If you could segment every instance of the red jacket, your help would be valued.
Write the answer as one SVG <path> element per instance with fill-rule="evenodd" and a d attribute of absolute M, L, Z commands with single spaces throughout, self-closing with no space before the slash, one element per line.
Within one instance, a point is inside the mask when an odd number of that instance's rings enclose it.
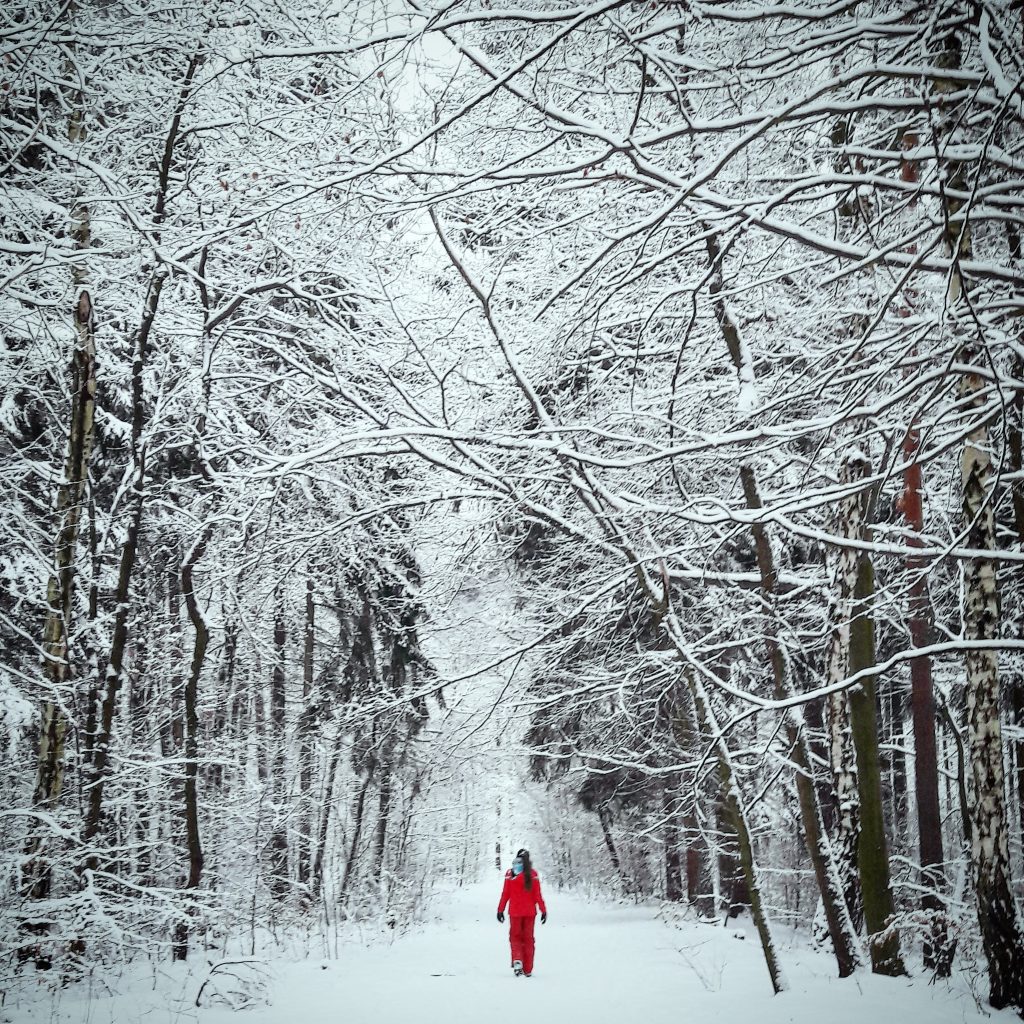
<path fill-rule="evenodd" d="M 525 886 L 525 872 L 515 876 L 511 870 L 506 872 L 501 898 L 498 907 L 498 913 L 503 912 L 508 904 L 511 917 L 535 917 L 538 906 L 542 913 L 546 914 L 546 908 L 541 891 L 541 886 L 538 873 L 531 869 L 532 881 L 532 888 L 527 890 Z"/>

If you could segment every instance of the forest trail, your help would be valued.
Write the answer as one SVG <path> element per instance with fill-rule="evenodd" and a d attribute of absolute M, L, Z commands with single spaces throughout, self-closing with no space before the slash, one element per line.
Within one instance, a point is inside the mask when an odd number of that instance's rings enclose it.
<path fill-rule="evenodd" d="M 347 952 L 325 972 L 307 964 L 309 987 L 303 987 L 301 1013 L 294 1018 L 317 1024 L 698 1024 L 844 1024 L 890 1019 L 908 1024 L 991 1024 L 1004 1016 L 981 1014 L 968 991 L 928 985 L 923 976 L 912 983 L 869 975 L 841 983 L 835 976 L 834 959 L 798 946 L 783 952 L 792 991 L 773 996 L 754 928 L 733 922 L 725 929 L 691 921 L 673 929 L 657 918 L 655 907 L 594 901 L 569 893 L 544 890 L 550 920 L 536 925 L 537 951 L 533 978 L 515 978 L 509 966 L 507 927 L 494 920 L 502 876 L 495 875 L 493 882 L 466 887 L 447 898 L 437 920 L 386 948 L 370 947 Z M 268 1023 L 282 1018 L 270 1011 L 246 1019 Z M 209 1016 L 205 1021 L 227 1024 L 229 1017 Z M 1006 1010 L 1006 1021 L 1018 1019 Z"/>
<path fill-rule="evenodd" d="M 697 980 L 684 966 L 674 944 L 676 934 L 654 919 L 650 909 L 588 902 L 570 894 L 545 893 L 550 916 L 546 925 L 536 922 L 536 960 L 533 978 L 515 978 L 509 966 L 508 927 L 495 921 L 495 910 L 501 888 L 500 875 L 493 883 L 468 887 L 451 896 L 439 922 L 395 944 L 390 951 L 365 949 L 340 966 L 340 972 L 354 982 L 351 1000 L 346 994 L 352 1024 L 443 1024 L 540 1024 L 579 1021 L 589 1024 L 680 1021 L 680 1011 Z"/>
<path fill-rule="evenodd" d="M 125 985 L 116 997 L 65 990 L 58 1005 L 44 1002 L 0 1009 L 0 1021 L 81 1024 L 239 1024 L 439 1024 L 782 1024 L 862 1024 L 876 1019 L 912 1024 L 978 1024 L 1017 1020 L 1011 1012 L 982 1014 L 960 978 L 951 986 L 865 975 L 843 982 L 835 978 L 832 959 L 797 945 L 783 950 L 791 991 L 773 997 L 754 932 L 732 922 L 726 929 L 693 922 L 674 929 L 657 919 L 654 907 L 597 902 L 552 890 L 545 893 L 550 915 L 547 925 L 537 925 L 537 953 L 534 977 L 515 979 L 508 965 L 507 927 L 494 920 L 501 876 L 491 882 L 466 887 L 443 899 L 433 920 L 391 943 L 341 946 L 337 960 L 268 961 L 270 1003 L 235 1012 L 223 1007 L 195 1008 L 195 994 L 206 975 L 202 961 L 192 961 L 192 973 L 175 975 L 173 965 L 153 991 L 152 977 Z"/>

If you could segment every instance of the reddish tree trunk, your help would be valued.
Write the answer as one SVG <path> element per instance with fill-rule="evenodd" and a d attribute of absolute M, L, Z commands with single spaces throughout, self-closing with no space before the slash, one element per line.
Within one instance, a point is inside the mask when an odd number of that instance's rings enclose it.
<path fill-rule="evenodd" d="M 922 907 L 935 915 L 933 935 L 924 945 L 924 965 L 938 969 L 941 976 L 948 976 L 951 964 L 945 952 L 947 945 L 943 903 L 939 894 L 944 884 L 942 826 L 939 797 L 934 698 L 930 656 L 920 654 L 911 661 L 911 706 L 915 753 L 915 789 L 922 882 L 930 889 L 922 896 Z M 904 456 L 908 466 L 904 473 L 903 513 L 912 532 L 907 543 L 914 548 L 920 548 L 923 529 L 922 472 L 919 461 L 920 437 L 916 427 L 908 431 L 904 444 Z M 906 562 L 911 581 L 908 596 L 908 622 L 912 648 L 919 649 L 928 645 L 931 628 L 931 607 L 926 584 L 927 562 L 918 555 L 908 555 Z"/>

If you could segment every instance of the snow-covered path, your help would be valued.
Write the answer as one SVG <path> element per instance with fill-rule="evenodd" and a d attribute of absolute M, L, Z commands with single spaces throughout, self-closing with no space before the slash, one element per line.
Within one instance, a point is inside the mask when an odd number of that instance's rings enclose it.
<path fill-rule="evenodd" d="M 515 978 L 509 966 L 507 928 L 494 919 L 500 880 L 491 885 L 471 887 L 453 896 L 441 922 L 395 945 L 390 953 L 363 949 L 338 970 L 355 991 L 344 999 L 353 1021 L 380 1024 L 540 1024 L 581 1020 L 590 1024 L 681 1021 L 679 1010 L 696 981 L 682 964 L 674 945 L 674 933 L 653 919 L 650 910 L 587 903 L 581 898 L 552 892 L 547 898 L 550 916 L 547 925 L 536 924 L 537 952 L 533 978 Z"/>
<path fill-rule="evenodd" d="M 725 929 L 692 922 L 677 930 L 658 920 L 652 907 L 590 902 L 568 893 L 546 892 L 550 921 L 537 927 L 537 951 L 534 977 L 516 979 L 508 966 L 507 930 L 493 916 L 501 881 L 497 876 L 493 884 L 470 887 L 452 896 L 440 919 L 420 933 L 400 940 L 388 949 L 359 949 L 324 973 L 312 968 L 300 1019 L 316 1024 L 339 1020 L 351 1024 L 654 1024 L 822 1024 L 850 1024 L 894 1020 L 907 1024 L 959 1024 L 1002 1019 L 981 1014 L 968 993 L 930 985 L 922 978 L 913 983 L 867 975 L 852 981 L 838 981 L 832 959 L 802 948 L 786 951 L 785 962 L 792 990 L 774 997 L 755 933 L 733 925 Z M 250 1020 L 283 1020 L 271 1014 Z"/>
<path fill-rule="evenodd" d="M 508 966 L 507 931 L 493 917 L 501 877 L 488 884 L 469 887 L 448 898 L 432 923 L 391 943 L 343 947 L 337 960 L 272 961 L 268 964 L 270 1004 L 236 1013 L 222 1007 L 195 1009 L 194 998 L 204 976 L 202 963 L 193 963 L 191 974 L 175 974 L 171 964 L 154 991 L 153 978 L 126 985 L 114 997 L 64 990 L 57 1006 L 49 1000 L 0 1008 L 0 1022 L 46 1021 L 73 1024 L 176 1024 L 190 1020 L 202 1024 L 524 1024 L 691 1024 L 821 1024 L 861 1024 L 896 1020 L 904 1024 L 977 1024 L 1018 1020 L 1010 1011 L 989 1016 L 980 1011 L 960 980 L 954 987 L 870 976 L 839 982 L 829 958 L 798 947 L 784 951 L 792 991 L 773 997 L 755 936 L 733 927 L 726 929 L 695 923 L 674 930 L 656 919 L 653 908 L 590 902 L 568 893 L 548 892 L 549 924 L 537 927 L 537 958 L 534 977 L 516 980 Z"/>

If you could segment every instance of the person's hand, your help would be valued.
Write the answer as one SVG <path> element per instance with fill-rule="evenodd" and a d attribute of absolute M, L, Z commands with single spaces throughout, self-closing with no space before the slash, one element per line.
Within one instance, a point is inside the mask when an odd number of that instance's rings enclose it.
<path fill-rule="evenodd" d="M 505 919 L 504 912 L 499 911 L 497 914 L 497 919 L 499 923 L 504 923 Z"/>
<path fill-rule="evenodd" d="M 547 913 L 545 910 L 541 915 L 541 924 L 545 924 L 547 919 Z"/>

